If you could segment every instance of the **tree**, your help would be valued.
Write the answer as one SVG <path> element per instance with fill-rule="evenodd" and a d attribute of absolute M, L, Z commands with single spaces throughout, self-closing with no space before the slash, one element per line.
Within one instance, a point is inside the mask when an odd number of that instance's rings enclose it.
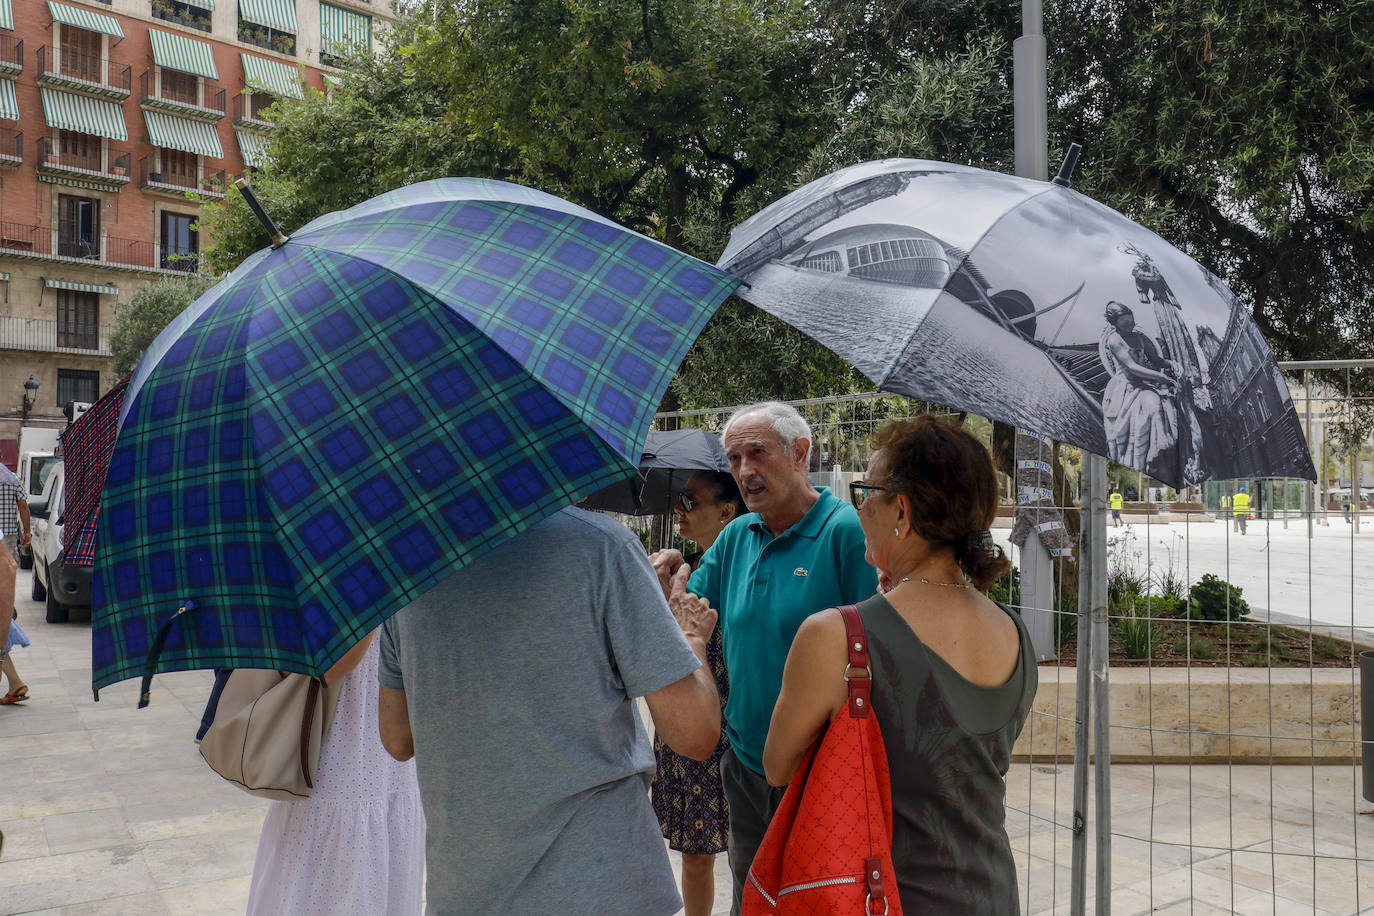
<path fill-rule="evenodd" d="M 136 291 L 127 302 L 116 305 L 115 321 L 110 334 L 110 346 L 114 360 L 115 376 L 123 376 L 134 368 L 149 345 L 170 322 L 216 282 L 214 278 L 190 275 L 164 278 Z"/>

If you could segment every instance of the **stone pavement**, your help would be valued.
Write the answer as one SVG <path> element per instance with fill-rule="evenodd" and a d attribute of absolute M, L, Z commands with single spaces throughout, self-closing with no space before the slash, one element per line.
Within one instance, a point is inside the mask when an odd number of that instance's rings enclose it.
<path fill-rule="evenodd" d="M 0 915 L 24 913 L 141 916 L 148 914 L 242 914 L 265 804 L 223 782 L 206 768 L 191 741 L 210 686 L 209 673 L 190 672 L 157 677 L 149 709 L 136 710 L 136 681 L 111 687 L 91 702 L 88 624 L 46 625 L 40 603 L 28 601 L 30 573 L 20 572 L 20 619 L 35 644 L 14 656 L 34 698 L 23 706 L 0 707 L 0 827 L 6 838 L 0 865 Z M 1374 907 L 1374 806 L 1358 798 L 1358 771 L 1353 767 L 1118 766 L 1113 766 L 1113 912 L 1117 914 L 1174 913 L 1353 913 Z M 1008 826 L 1017 860 L 1023 907 L 1028 914 L 1068 912 L 1071 840 L 1072 766 L 1015 766 L 1010 776 Z M 729 878 L 724 856 L 717 858 L 717 916 L 728 913 Z"/>

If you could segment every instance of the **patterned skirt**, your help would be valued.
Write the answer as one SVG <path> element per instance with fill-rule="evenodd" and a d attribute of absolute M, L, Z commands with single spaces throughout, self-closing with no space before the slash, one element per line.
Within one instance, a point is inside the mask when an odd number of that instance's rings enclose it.
<path fill-rule="evenodd" d="M 655 736 L 654 743 L 657 766 L 651 789 L 652 804 L 659 821 L 662 833 L 671 848 L 681 853 L 711 855 L 723 852 L 727 849 L 728 811 L 721 780 L 720 761 L 729 746 L 722 717 L 720 741 L 709 759 L 699 761 L 677 754 Z M 723 709 L 728 693 L 728 681 L 724 665 L 720 629 L 718 624 L 708 644 L 707 661 L 717 683 Z"/>

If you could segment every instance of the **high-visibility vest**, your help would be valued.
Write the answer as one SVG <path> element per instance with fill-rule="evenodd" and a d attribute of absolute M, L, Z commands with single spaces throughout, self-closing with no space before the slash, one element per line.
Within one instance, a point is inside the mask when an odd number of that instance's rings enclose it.
<path fill-rule="evenodd" d="M 1250 498 L 1247 493 L 1243 492 L 1235 494 L 1233 503 L 1235 514 L 1239 515 L 1248 516 L 1250 511 Z"/>
<path fill-rule="evenodd" d="M 1231 505 L 1231 499 L 1229 495 L 1223 495 L 1220 499 L 1220 504 L 1221 508 L 1225 509 L 1229 509 Z"/>
<path fill-rule="evenodd" d="M 1117 492 L 1110 493 L 1110 508 L 1113 510 L 1121 510 L 1123 506 L 1123 498 L 1121 494 Z"/>

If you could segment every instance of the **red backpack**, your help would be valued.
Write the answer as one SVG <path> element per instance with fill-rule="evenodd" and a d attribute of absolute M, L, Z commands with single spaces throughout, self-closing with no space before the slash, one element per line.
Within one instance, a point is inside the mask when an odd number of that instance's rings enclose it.
<path fill-rule="evenodd" d="M 890 778 L 883 740 L 875 717 L 871 713 L 871 679 L 865 630 L 855 605 L 839 607 L 846 628 L 849 660 L 845 673 L 849 699 L 820 740 L 809 749 L 788 787 L 751 865 L 742 900 L 742 916 L 823 916 L 862 913 L 872 916 L 902 916 L 891 852 L 893 829 Z"/>

